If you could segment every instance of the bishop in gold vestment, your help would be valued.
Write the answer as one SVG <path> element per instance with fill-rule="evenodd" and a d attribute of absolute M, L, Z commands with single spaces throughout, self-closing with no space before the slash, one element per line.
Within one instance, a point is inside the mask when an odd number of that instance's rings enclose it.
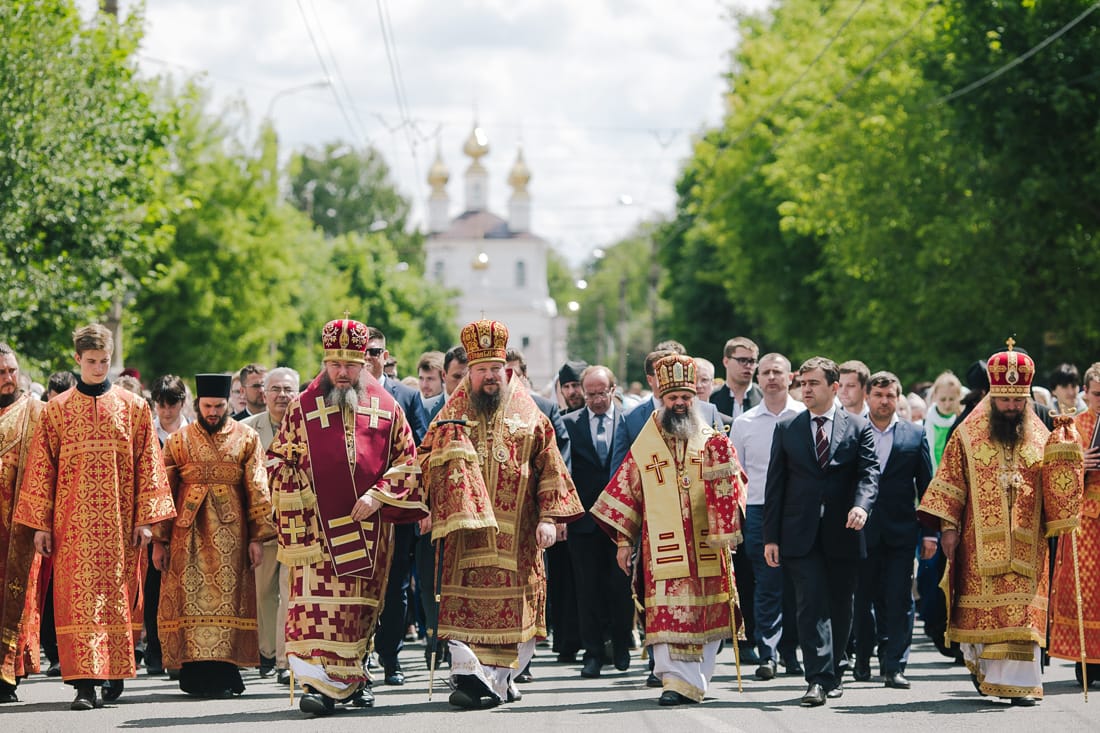
<path fill-rule="evenodd" d="M 162 572 L 158 625 L 165 667 L 180 670 L 180 688 L 199 697 L 224 698 L 244 691 L 239 669 L 259 664 L 254 568 L 262 554 L 262 542 L 275 538 L 263 451 L 256 431 L 229 418 L 230 375 L 201 374 L 196 377 L 196 420 L 170 436 L 164 448 L 164 460 L 177 497 L 177 518 L 154 526 L 154 563 Z"/>
<path fill-rule="evenodd" d="M 945 448 L 942 461 L 918 508 L 923 522 L 942 531 L 941 542 L 949 563 L 945 576 L 948 616 L 947 641 L 958 641 L 979 692 L 1009 699 L 1015 704 L 1033 706 L 1043 693 L 1040 675 L 1040 648 L 1046 641 L 1048 577 L 1048 538 L 1071 530 L 1076 526 L 1080 492 L 1081 453 L 1079 445 L 1047 440 L 1051 436 L 1028 402 L 1034 365 L 1030 357 L 1011 348 L 989 359 L 990 393 L 952 434 Z"/>
<path fill-rule="evenodd" d="M 500 322 L 483 320 L 465 326 L 461 336 L 469 361 L 470 373 L 440 411 L 421 445 L 421 466 L 430 495 L 433 540 L 444 538 L 438 638 L 449 640 L 452 704 L 469 709 L 515 699 L 514 677 L 531 658 L 536 638 L 546 637 L 546 579 L 541 550 L 554 542 L 556 522 L 574 521 L 584 511 L 558 448 L 554 431 L 519 379 L 507 379 L 504 368 L 508 330 Z"/>
<path fill-rule="evenodd" d="M 16 686 L 20 678 L 39 671 L 39 585 L 41 557 L 35 552 L 32 529 L 12 522 L 12 515 L 32 436 L 46 404 L 30 394 L 18 390 L 18 365 L 14 354 L 7 345 L 0 343 L 0 703 L 17 701 Z"/>
<path fill-rule="evenodd" d="M 617 542 L 620 566 L 626 573 L 635 539 L 641 538 L 640 561 L 643 565 L 646 642 L 654 654 L 654 672 L 662 681 L 661 705 L 702 702 L 712 674 L 719 643 L 730 636 L 734 593 L 730 586 L 729 548 L 741 542 L 740 515 L 745 496 L 745 478 L 732 445 L 724 434 L 716 433 L 695 414 L 695 364 L 691 358 L 672 354 L 654 364 L 662 406 L 650 416 L 627 456 L 590 512 L 600 526 Z"/>
<path fill-rule="evenodd" d="M 48 402 L 33 439 L 13 521 L 37 529 L 35 540 L 38 550 L 53 557 L 55 616 L 62 677 L 79 688 L 73 709 L 90 710 L 89 685 L 104 681 L 118 681 L 135 676 L 134 633 L 141 628 L 141 609 L 138 600 L 142 577 L 139 564 L 151 535 L 149 525 L 174 517 L 175 511 L 149 404 L 133 393 L 111 385 L 105 378 L 110 364 L 109 331 L 98 325 L 78 331 L 75 338 L 81 375 L 77 385 Z M 106 699 L 117 697 L 122 685 L 111 685 L 117 692 Z M 95 346 L 81 345 L 94 336 Z"/>

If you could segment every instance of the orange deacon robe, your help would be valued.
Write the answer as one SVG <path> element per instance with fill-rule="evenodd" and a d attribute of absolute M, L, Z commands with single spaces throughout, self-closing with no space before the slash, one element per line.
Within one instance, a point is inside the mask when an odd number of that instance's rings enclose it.
<path fill-rule="evenodd" d="M 1086 661 L 1091 664 L 1100 663 L 1100 471 L 1088 471 L 1085 475 L 1084 494 L 1082 498 L 1080 530 L 1077 534 L 1078 569 L 1081 589 Z M 1072 540 L 1069 535 L 1061 535 L 1058 542 L 1051 598 L 1050 656 L 1076 661 L 1082 660 L 1077 608 Z M 1083 447 L 1086 451 L 1092 443 L 1097 425 L 1097 414 L 1091 410 L 1076 416 L 1075 423 Z"/>
<path fill-rule="evenodd" d="M 152 524 L 176 516 L 149 405 L 134 394 L 113 386 L 103 396 L 91 397 L 72 388 L 48 402 L 31 444 L 24 480 L 12 521 L 53 534 L 55 620 L 62 675 L 65 680 L 88 679 L 95 680 L 118 679 L 136 676 L 133 633 L 141 624 L 139 559 L 145 551 L 130 544 L 135 526 Z"/>

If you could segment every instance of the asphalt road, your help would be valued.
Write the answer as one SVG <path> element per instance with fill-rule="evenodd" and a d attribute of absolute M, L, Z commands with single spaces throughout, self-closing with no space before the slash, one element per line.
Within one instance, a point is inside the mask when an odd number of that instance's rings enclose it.
<path fill-rule="evenodd" d="M 74 691 L 57 680 L 37 675 L 19 685 L 20 703 L 0 705 L 0 732 L 135 730 L 182 731 L 220 730 L 315 731 L 384 730 L 388 733 L 411 731 L 516 731 L 522 733 L 574 731 L 584 726 L 602 733 L 741 731 L 925 732 L 1100 731 L 1100 686 L 1094 687 L 1086 704 L 1071 663 L 1055 660 L 1045 673 L 1045 699 L 1035 708 L 1010 707 L 1007 702 L 978 697 L 963 666 L 954 666 L 921 637 L 916 644 L 906 674 L 912 682 L 911 690 L 890 690 L 877 681 L 860 683 L 845 679 L 845 696 L 817 709 L 801 709 L 797 703 L 806 686 L 801 677 L 781 676 L 767 683 L 754 680 L 751 668 L 743 670 L 744 692 L 738 693 L 732 650 L 723 650 L 707 698 L 702 704 L 669 708 L 656 706 L 659 691 L 645 688 L 646 665 L 635 657 L 631 669 L 621 673 L 608 666 L 602 678 L 588 681 L 579 677 L 579 665 L 557 664 L 549 648 L 539 647 L 533 668 L 534 682 L 521 686 L 523 700 L 489 710 L 459 711 L 448 705 L 442 675 L 437 675 L 433 699 L 429 703 L 421 644 L 407 645 L 402 660 L 408 680 L 403 687 L 376 686 L 377 705 L 369 710 L 338 709 L 335 715 L 321 719 L 309 718 L 290 705 L 289 688 L 259 677 L 254 669 L 245 673 L 246 693 L 237 699 L 210 701 L 190 699 L 165 677 L 151 678 L 143 674 L 128 682 L 121 700 L 94 711 L 73 712 L 68 709 Z"/>

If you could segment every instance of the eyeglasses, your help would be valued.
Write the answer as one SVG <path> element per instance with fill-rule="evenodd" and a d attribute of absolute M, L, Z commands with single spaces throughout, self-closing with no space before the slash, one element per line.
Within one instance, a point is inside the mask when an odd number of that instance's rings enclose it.
<path fill-rule="evenodd" d="M 365 351 L 373 357 L 377 358 L 385 351 L 385 347 L 368 347 Z"/>
<path fill-rule="evenodd" d="M 584 392 L 584 397 L 588 400 L 594 400 L 603 398 L 607 398 L 614 394 L 614 390 L 606 390 L 608 391 L 594 392 Z"/>
<path fill-rule="evenodd" d="M 732 360 L 743 366 L 753 366 L 757 364 L 757 359 L 750 357 L 728 357 Z"/>
<path fill-rule="evenodd" d="M 292 395 L 297 391 L 293 388 L 288 386 L 282 387 L 277 386 L 273 386 L 266 389 L 267 392 L 274 394 L 285 394 Z"/>

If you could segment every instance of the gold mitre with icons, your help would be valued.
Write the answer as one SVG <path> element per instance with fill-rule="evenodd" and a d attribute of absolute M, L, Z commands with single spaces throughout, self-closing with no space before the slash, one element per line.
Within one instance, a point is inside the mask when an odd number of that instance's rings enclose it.
<path fill-rule="evenodd" d="M 509 335 L 507 327 L 502 323 L 498 321 L 483 318 L 465 326 L 461 331 L 460 338 L 462 344 L 466 351 L 469 365 L 485 362 L 496 362 L 505 363 Z"/>
<path fill-rule="evenodd" d="M 673 391 L 688 391 L 695 393 L 696 366 L 694 361 L 691 357 L 677 354 L 673 354 L 659 359 L 654 366 L 658 387 L 658 396 L 662 397 L 666 394 Z"/>
<path fill-rule="evenodd" d="M 990 357 L 987 363 L 987 370 L 990 386 L 989 395 L 993 397 L 1031 397 L 1031 385 L 1035 375 L 1035 364 L 1029 355 L 1013 350 L 1016 342 L 1012 337 L 1006 340 L 1007 349 Z"/>
<path fill-rule="evenodd" d="M 322 333 L 323 361 L 332 360 L 365 363 L 365 353 L 368 341 L 368 329 L 363 323 L 349 318 L 346 312 L 344 318 L 330 321 L 324 327 Z"/>

